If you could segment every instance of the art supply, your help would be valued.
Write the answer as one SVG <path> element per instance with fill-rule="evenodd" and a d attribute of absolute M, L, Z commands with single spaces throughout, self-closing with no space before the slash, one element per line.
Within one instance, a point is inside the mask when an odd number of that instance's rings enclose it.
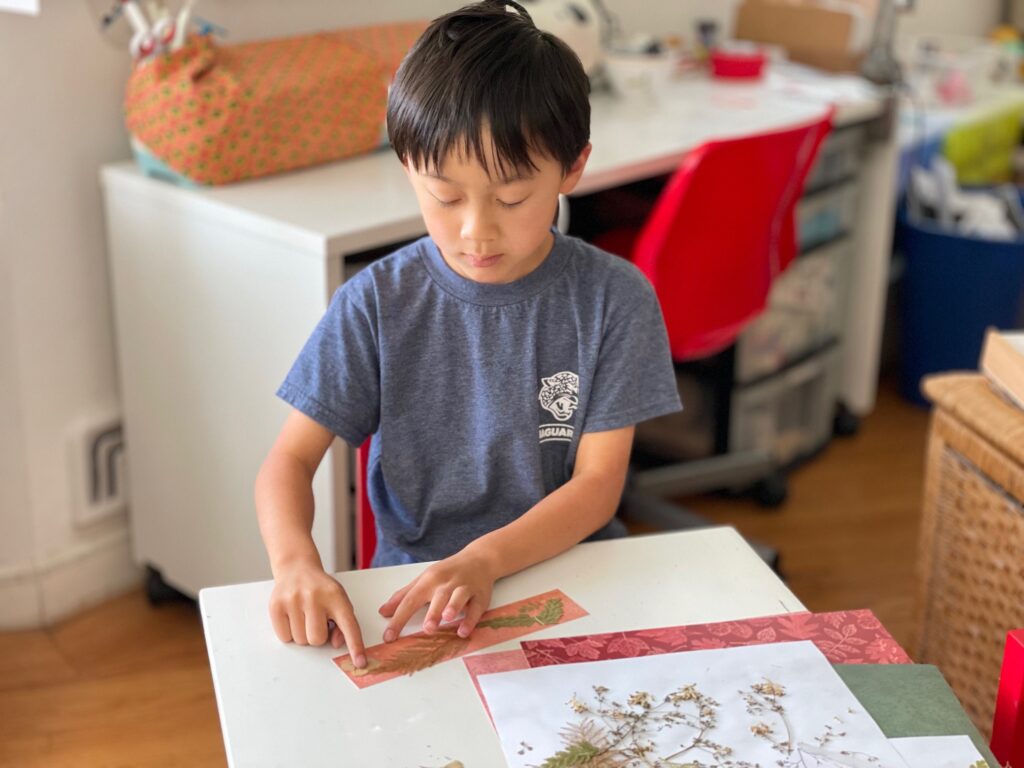
<path fill-rule="evenodd" d="M 191 23 L 195 0 L 186 0 L 176 15 L 172 13 L 169 6 L 162 0 L 147 0 L 144 11 L 137 0 L 117 0 L 114 6 L 102 19 L 102 28 L 107 28 L 123 16 L 127 20 L 132 32 L 128 48 L 135 63 L 141 63 L 161 53 L 169 53 L 181 49 L 186 41 L 188 29 Z"/>
<path fill-rule="evenodd" d="M 176 21 L 175 34 L 171 44 L 171 50 L 177 50 L 181 48 L 184 43 L 186 33 L 191 21 L 191 17 L 196 0 L 186 0 L 177 17 Z"/>
<path fill-rule="evenodd" d="M 348 654 L 332 659 L 357 687 L 364 688 L 402 676 L 415 674 L 441 663 L 487 647 L 587 615 L 586 611 L 558 589 L 485 611 L 469 639 L 456 635 L 457 622 L 443 627 L 433 634 L 421 632 L 401 637 L 390 643 L 383 643 L 366 648 L 367 668 L 355 669 Z"/>
<path fill-rule="evenodd" d="M 517 768 L 546 764 L 571 764 L 570 759 L 603 757 L 609 764 L 698 764 L 716 765 L 727 759 L 736 764 L 769 765 L 784 768 L 909 768 L 819 650 L 811 642 L 804 642 L 705 650 L 640 658 L 590 662 L 484 675 L 479 679 L 510 767 Z"/>
<path fill-rule="evenodd" d="M 822 613 L 802 612 L 728 622 L 635 630 L 622 632 L 523 641 L 522 646 L 525 657 L 531 667 L 604 659 L 626 658 L 692 650 L 811 640 L 831 663 L 907 664 L 912 661 L 870 610 Z"/>
<path fill-rule="evenodd" d="M 910 737 L 889 739 L 891 743 L 911 768 L 989 768 L 988 764 L 967 735 L 951 736 Z"/>

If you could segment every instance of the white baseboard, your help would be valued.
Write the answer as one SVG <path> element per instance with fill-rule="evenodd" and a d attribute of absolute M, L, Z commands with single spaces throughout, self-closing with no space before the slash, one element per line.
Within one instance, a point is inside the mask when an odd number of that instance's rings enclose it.
<path fill-rule="evenodd" d="M 142 582 L 143 571 L 132 562 L 128 526 L 86 543 L 78 544 L 59 554 L 42 561 L 7 567 L 0 570 L 0 630 L 32 629 L 51 625 L 80 611 L 137 587 Z"/>

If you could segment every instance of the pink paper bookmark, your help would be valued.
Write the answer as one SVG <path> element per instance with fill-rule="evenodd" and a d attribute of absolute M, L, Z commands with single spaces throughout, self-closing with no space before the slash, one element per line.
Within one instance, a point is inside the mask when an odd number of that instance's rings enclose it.
<path fill-rule="evenodd" d="M 448 625 L 431 635 L 421 632 L 401 637 L 393 642 L 379 644 L 366 649 L 368 667 L 356 670 L 347 654 L 333 658 L 335 663 L 357 687 L 364 688 L 404 675 L 409 675 L 448 660 L 535 632 L 549 626 L 560 624 L 585 616 L 587 612 L 558 589 L 488 610 L 469 638 L 460 638 L 456 633 L 457 623 Z"/>

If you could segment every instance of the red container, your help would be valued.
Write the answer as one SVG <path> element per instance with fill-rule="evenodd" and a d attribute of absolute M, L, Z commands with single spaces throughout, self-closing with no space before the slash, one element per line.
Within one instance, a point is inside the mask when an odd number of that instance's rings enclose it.
<path fill-rule="evenodd" d="M 763 51 L 732 51 L 721 49 L 713 49 L 710 54 L 711 69 L 713 77 L 727 79 L 756 79 L 761 77 L 767 57 Z"/>

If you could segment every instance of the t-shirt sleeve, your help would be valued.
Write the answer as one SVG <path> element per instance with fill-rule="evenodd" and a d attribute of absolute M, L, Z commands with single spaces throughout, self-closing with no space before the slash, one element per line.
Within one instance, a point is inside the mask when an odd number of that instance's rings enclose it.
<path fill-rule="evenodd" d="M 644 279 L 641 298 L 627 311 L 611 322 L 602 339 L 583 432 L 605 431 L 628 426 L 682 409 L 678 391 L 663 318 L 654 291 Z"/>
<path fill-rule="evenodd" d="M 380 384 L 377 326 L 372 305 L 366 292 L 356 289 L 364 284 L 359 280 L 359 286 L 348 283 L 337 290 L 326 312 L 307 341 L 278 391 L 279 397 L 353 446 L 357 446 L 376 431 L 379 422 Z"/>

